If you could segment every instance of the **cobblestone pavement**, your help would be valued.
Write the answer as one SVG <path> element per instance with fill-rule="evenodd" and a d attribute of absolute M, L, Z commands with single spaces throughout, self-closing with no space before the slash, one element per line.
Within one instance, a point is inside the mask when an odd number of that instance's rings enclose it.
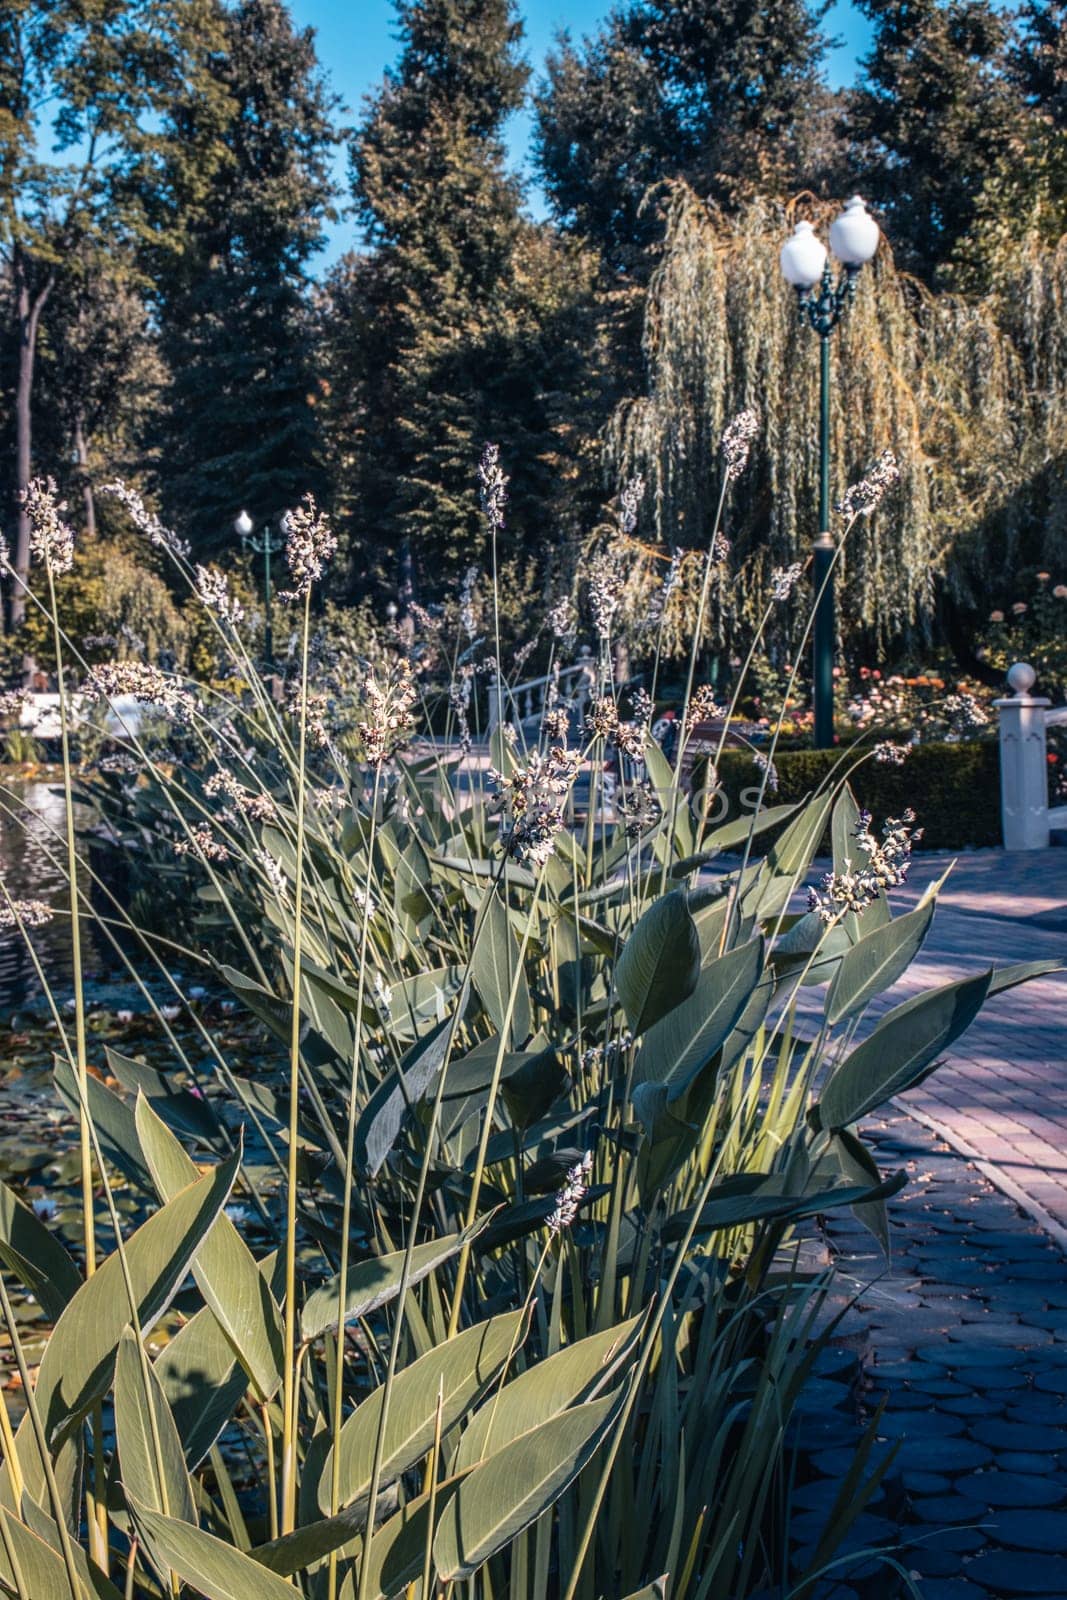
<path fill-rule="evenodd" d="M 900 1102 L 912 1114 L 944 1134 L 959 1151 L 988 1165 L 986 1174 L 1029 1208 L 1067 1249 L 1067 972 L 1032 981 L 993 999 L 951 1051 L 950 1058 L 921 1086 Z M 1067 962 L 1067 848 L 1015 854 L 990 849 L 960 854 L 938 898 L 938 906 L 925 947 L 904 977 L 872 1010 L 873 1016 L 923 989 L 996 965 L 1047 958 Z M 892 891 L 893 910 L 911 909 L 927 885 L 945 872 L 953 858 L 940 852 L 916 855 L 907 887 Z"/>
<path fill-rule="evenodd" d="M 871 1419 L 884 1399 L 873 1463 L 898 1446 L 879 1495 L 861 1516 L 849 1541 L 856 1550 L 885 1545 L 900 1569 L 868 1561 L 818 1585 L 819 1600 L 874 1600 L 907 1592 L 905 1572 L 926 1600 L 1013 1600 L 1017 1596 L 1067 1599 L 1067 1258 L 1039 1227 L 965 1159 L 900 1111 L 864 1128 L 884 1171 L 907 1168 L 909 1185 L 890 1205 L 892 1256 L 888 1266 L 873 1238 L 848 1214 L 833 1213 L 824 1230 L 839 1270 L 839 1308 L 856 1295 L 808 1396 L 802 1430 L 807 1480 L 795 1491 L 791 1534 L 802 1565 L 853 1460 L 859 1422 Z"/>

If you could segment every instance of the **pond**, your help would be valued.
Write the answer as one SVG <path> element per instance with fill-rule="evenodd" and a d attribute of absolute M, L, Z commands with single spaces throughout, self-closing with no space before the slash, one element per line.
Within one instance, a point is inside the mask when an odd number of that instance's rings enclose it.
<path fill-rule="evenodd" d="M 26 779 L 7 773 L 0 776 L 0 872 L 12 898 L 42 900 L 64 914 L 69 910 L 66 868 L 65 807 L 61 779 Z M 41 997 L 41 986 L 20 930 L 0 928 L 0 1021 L 8 1019 L 13 1011 Z M 47 978 L 63 999 L 72 992 L 72 974 L 69 919 L 63 914 L 31 934 Z M 83 919 L 81 936 L 87 974 L 99 965 L 100 954 L 90 925 Z M 86 821 L 86 808 L 81 808 L 80 822 Z M 79 854 L 85 856 L 84 844 L 79 841 Z"/>

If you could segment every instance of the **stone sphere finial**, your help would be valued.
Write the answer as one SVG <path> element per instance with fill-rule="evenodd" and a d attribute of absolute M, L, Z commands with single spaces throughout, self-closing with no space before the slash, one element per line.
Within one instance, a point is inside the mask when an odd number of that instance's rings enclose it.
<path fill-rule="evenodd" d="M 1024 696 L 1028 694 L 1036 680 L 1036 673 L 1032 666 L 1023 662 L 1019 662 L 1012 665 L 1007 673 L 1007 680 L 1010 687 L 1017 696 Z"/>

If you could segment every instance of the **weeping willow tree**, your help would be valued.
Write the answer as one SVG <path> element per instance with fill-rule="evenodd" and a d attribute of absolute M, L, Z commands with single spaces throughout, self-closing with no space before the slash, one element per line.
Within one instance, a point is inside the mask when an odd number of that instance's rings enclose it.
<path fill-rule="evenodd" d="M 1067 240 L 1056 250 L 1026 248 L 997 294 L 978 300 L 932 294 L 896 268 L 888 245 L 860 276 L 854 303 L 834 337 L 831 407 L 832 501 L 889 447 L 902 467 L 899 488 L 872 517 L 858 524 L 843 557 L 840 583 L 842 628 L 846 636 L 879 650 L 927 640 L 942 600 L 966 614 L 1026 563 L 1062 568 L 1067 552 L 1067 492 L 1062 481 L 1067 394 Z M 802 198 L 787 209 L 758 202 L 733 219 L 712 210 L 685 186 L 677 184 L 669 195 L 663 259 L 650 288 L 644 337 L 649 392 L 618 407 L 605 438 L 608 474 L 618 484 L 639 473 L 646 481 L 643 531 L 665 550 L 705 546 L 722 470 L 716 458 L 721 428 L 743 406 L 759 411 L 762 435 L 729 531 L 734 554 L 708 623 L 708 644 L 728 647 L 746 634 L 767 600 L 771 570 L 804 558 L 815 530 L 818 475 L 818 341 L 801 319 L 779 272 L 778 251 L 798 212 L 824 227 L 838 208 Z M 680 626 L 692 585 L 682 584 L 673 603 Z"/>

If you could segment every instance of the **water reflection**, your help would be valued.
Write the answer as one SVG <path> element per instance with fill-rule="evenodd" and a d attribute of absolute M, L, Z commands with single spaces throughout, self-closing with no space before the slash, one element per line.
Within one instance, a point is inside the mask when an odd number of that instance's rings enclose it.
<path fill-rule="evenodd" d="M 0 782 L 0 870 L 12 898 L 43 900 L 64 914 L 30 934 L 47 976 L 62 997 L 72 991 L 68 889 L 66 880 L 65 807 L 61 784 L 38 781 L 19 782 L 6 779 Z M 16 929 L 0 929 L 0 1019 L 42 992 L 23 935 Z M 87 971 L 97 963 L 91 930 L 83 918 L 82 928 L 84 953 Z M 79 806 L 79 821 L 85 820 L 86 810 Z M 84 845 L 79 841 L 79 854 L 85 857 Z"/>

